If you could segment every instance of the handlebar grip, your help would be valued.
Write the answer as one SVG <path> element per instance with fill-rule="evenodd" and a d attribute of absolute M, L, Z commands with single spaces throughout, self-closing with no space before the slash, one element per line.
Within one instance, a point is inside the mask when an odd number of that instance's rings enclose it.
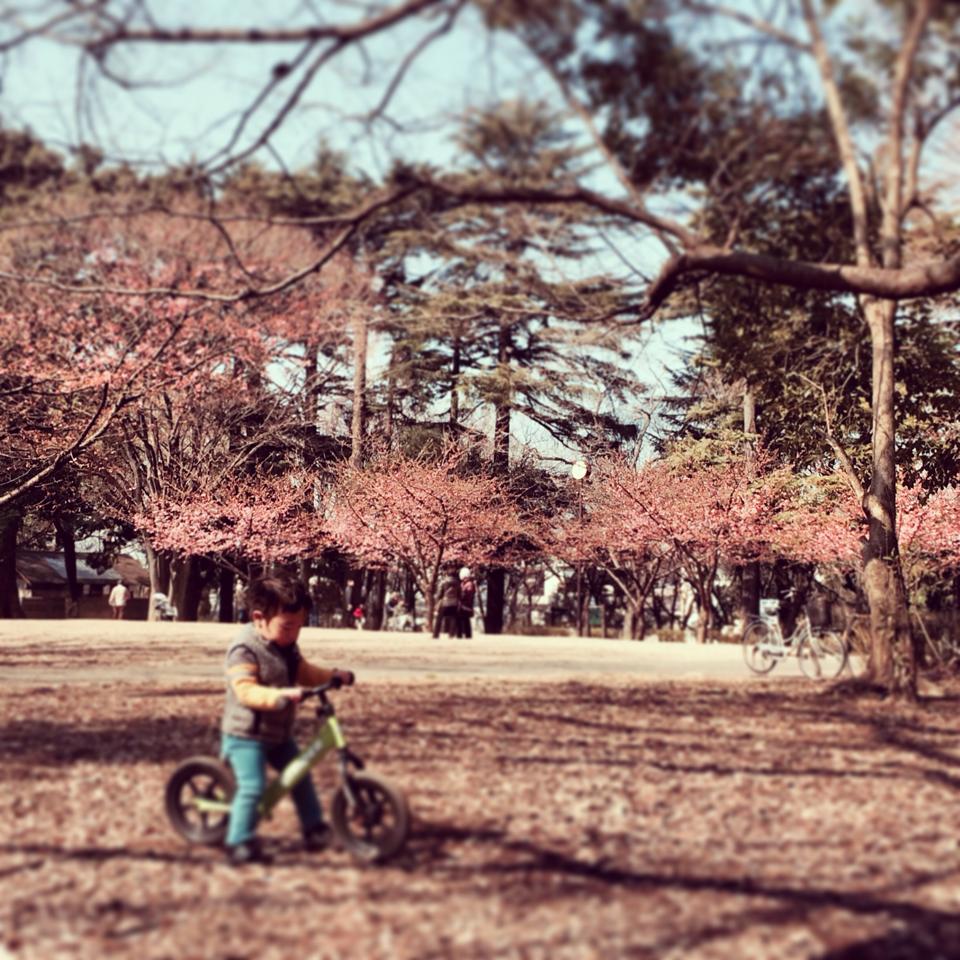
<path fill-rule="evenodd" d="M 330 689 L 339 689 L 343 685 L 343 681 L 341 677 L 337 675 L 331 677 L 328 683 Z"/>

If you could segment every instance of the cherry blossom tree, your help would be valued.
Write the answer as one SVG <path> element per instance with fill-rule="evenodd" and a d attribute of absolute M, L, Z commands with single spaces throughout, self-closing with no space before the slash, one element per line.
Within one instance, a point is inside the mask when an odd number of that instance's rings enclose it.
<path fill-rule="evenodd" d="M 954 575 L 960 566 L 960 487 L 954 484 L 932 492 L 926 491 L 920 482 L 910 485 L 901 485 L 898 491 L 897 512 L 903 564 L 908 586 L 915 586 L 925 579 Z"/>
<path fill-rule="evenodd" d="M 843 477 L 796 476 L 789 468 L 776 467 L 768 453 L 759 450 L 754 457 L 694 448 L 635 468 L 619 459 L 598 463 L 584 493 L 584 520 L 566 518 L 553 538 L 553 545 L 568 562 L 588 561 L 600 565 L 625 594 L 634 626 L 640 624 L 645 603 L 665 575 L 678 571 L 693 590 L 698 611 L 698 639 L 704 640 L 714 623 L 714 589 L 722 566 L 779 559 L 805 564 L 836 565 L 845 569 L 858 567 L 864 526 L 861 511 Z"/>
<path fill-rule="evenodd" d="M 321 482 L 315 474 L 305 470 L 295 470 L 275 475 L 223 476 L 216 486 L 203 490 L 169 491 L 151 502 L 146 510 L 133 518 L 138 527 L 146 532 L 155 548 L 189 556 L 231 557 L 251 561 L 264 568 L 297 558 L 317 555 L 328 542 L 324 519 Z"/>
<path fill-rule="evenodd" d="M 478 566 L 507 560 L 509 546 L 519 540 L 525 532 L 521 518 L 499 478 L 466 474 L 464 453 L 449 447 L 436 459 L 410 457 L 400 452 L 381 455 L 362 467 L 350 463 L 341 468 L 332 492 L 328 526 L 330 537 L 345 551 L 370 567 L 398 563 L 407 568 L 426 601 L 428 617 L 432 622 L 436 592 L 442 569 L 448 564 Z"/>
<path fill-rule="evenodd" d="M 547 520 L 541 541 L 545 550 L 582 572 L 584 567 L 599 567 L 622 591 L 629 613 L 629 631 L 631 638 L 638 639 L 643 628 L 645 607 L 652 592 L 668 573 L 676 569 L 673 545 L 664 539 L 663 532 L 648 512 L 635 509 L 623 493 L 624 488 L 635 489 L 638 483 L 636 467 L 620 459 L 597 463 L 590 481 L 581 487 L 578 509 Z"/>
<path fill-rule="evenodd" d="M 204 503 L 224 488 L 225 476 L 237 483 L 269 455 L 273 472 L 314 457 L 306 432 L 316 429 L 318 399 L 341 382 L 351 319 L 370 309 L 370 273 L 343 254 L 323 277 L 311 276 L 265 300 L 226 302 L 190 296 L 131 294 L 134 289 L 212 289 L 240 276 L 269 284 L 282 273 L 298 269 L 318 248 L 307 230 L 240 218 L 227 238 L 206 215 L 189 222 L 156 209 L 113 220 L 105 215 L 63 230 L 46 227 L 7 238 L 7 256 L 42 258 L 55 250 L 47 285 L 28 285 L 4 321 L 9 331 L 0 371 L 17 397 L 0 422 L 8 455 L 6 499 L 15 499 L 79 458 L 106 514 L 117 516 L 149 515 L 156 499 L 169 510 L 175 501 Z M 55 287 L 58 276 L 79 277 L 90 290 L 69 295 Z M 145 537 L 154 587 L 166 589 L 151 539 Z M 280 548 L 264 548 L 252 553 L 278 555 Z M 19 373 L 21 356 L 26 355 L 28 375 Z"/>

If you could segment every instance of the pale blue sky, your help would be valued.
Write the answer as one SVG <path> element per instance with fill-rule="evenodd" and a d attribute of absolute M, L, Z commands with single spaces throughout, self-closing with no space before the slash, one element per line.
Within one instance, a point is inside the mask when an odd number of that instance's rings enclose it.
<path fill-rule="evenodd" d="M 161 164 L 210 159 L 231 139 L 240 116 L 266 83 L 275 64 L 291 60 L 300 45 L 132 46 L 119 51 L 108 64 L 136 79 L 162 83 L 127 91 L 97 75 L 70 48 L 39 39 L 15 49 L 3 62 L 1 111 L 5 125 L 28 126 L 51 144 L 63 148 L 79 142 L 95 143 L 111 158 Z M 442 163 L 456 158 L 450 137 L 457 119 L 468 109 L 515 97 L 551 99 L 557 95 L 550 81 L 509 35 L 488 35 L 471 11 L 457 29 L 435 42 L 413 63 L 393 99 L 389 113 L 407 128 L 400 132 L 382 121 L 370 129 L 359 120 L 381 100 L 387 68 L 436 24 L 421 21 L 365 46 L 363 57 L 351 52 L 322 70 L 296 110 L 270 139 L 275 153 L 260 150 L 256 159 L 271 166 L 278 156 L 290 170 L 309 164 L 320 140 L 346 152 L 352 164 L 378 178 L 395 157 Z M 289 26 L 316 20 L 305 2 L 262 3 L 248 0 L 163 0 L 163 26 Z M 646 327 L 637 373 L 655 395 L 667 392 L 665 366 L 676 364 L 675 351 L 696 328 L 694 324 L 673 322 Z M 282 86 L 239 138 L 238 149 L 259 134 L 290 89 Z M 642 270 L 653 271 L 659 251 L 651 245 L 625 241 L 621 252 Z M 586 269 L 587 273 L 623 269 L 614 256 L 602 252 Z M 326 13 L 336 10 L 336 4 L 317 5 Z M 348 5 L 345 14 L 356 18 L 357 6 Z M 604 184 L 618 193 L 613 179 Z"/>
<path fill-rule="evenodd" d="M 88 69 L 80 71 L 75 50 L 39 38 L 12 51 L 3 64 L 2 110 L 6 123 L 29 124 L 45 137 L 64 145 L 84 141 L 95 142 L 113 155 L 165 162 L 211 157 L 229 138 L 240 115 L 270 78 L 274 65 L 292 60 L 301 45 L 130 45 L 111 54 L 110 66 L 153 85 L 127 92 Z M 539 71 L 525 67 L 519 46 L 503 33 L 491 39 L 471 12 L 458 29 L 437 40 L 410 67 L 392 102 L 391 114 L 409 126 L 410 134 L 399 133 L 386 124 L 377 124 L 372 138 L 358 119 L 379 103 L 388 66 L 436 25 L 431 21 L 416 22 L 353 52 L 337 58 L 319 74 L 294 115 L 288 119 L 270 141 L 286 164 L 294 168 L 309 162 L 320 138 L 349 151 L 357 163 L 375 173 L 387 163 L 392 153 L 440 160 L 450 156 L 449 122 L 469 108 L 518 91 L 534 96 Z M 244 0 L 164 1 L 163 25 L 292 27 L 312 20 L 300 2 L 266 4 Z M 245 138 L 258 133 L 291 88 L 289 83 L 281 86 L 251 124 Z M 325 13 L 337 5 L 321 4 Z"/>

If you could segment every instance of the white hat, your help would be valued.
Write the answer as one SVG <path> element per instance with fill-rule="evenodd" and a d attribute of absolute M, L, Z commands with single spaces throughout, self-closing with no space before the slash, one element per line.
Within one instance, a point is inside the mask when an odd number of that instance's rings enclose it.
<path fill-rule="evenodd" d="M 465 579 L 471 576 L 471 571 L 469 567 L 465 566 L 460 569 L 459 574 L 460 580 Z"/>

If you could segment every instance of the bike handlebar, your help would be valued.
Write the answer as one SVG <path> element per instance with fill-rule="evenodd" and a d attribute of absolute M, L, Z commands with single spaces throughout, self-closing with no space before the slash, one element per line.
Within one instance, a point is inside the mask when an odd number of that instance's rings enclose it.
<path fill-rule="evenodd" d="M 344 671 L 349 679 L 345 680 L 343 676 L 339 675 L 334 676 L 324 683 L 314 687 L 305 689 L 302 696 L 302 700 L 306 700 L 312 697 L 322 698 L 328 691 L 340 689 L 344 685 L 350 686 L 355 682 L 354 674 L 350 671 Z"/>

